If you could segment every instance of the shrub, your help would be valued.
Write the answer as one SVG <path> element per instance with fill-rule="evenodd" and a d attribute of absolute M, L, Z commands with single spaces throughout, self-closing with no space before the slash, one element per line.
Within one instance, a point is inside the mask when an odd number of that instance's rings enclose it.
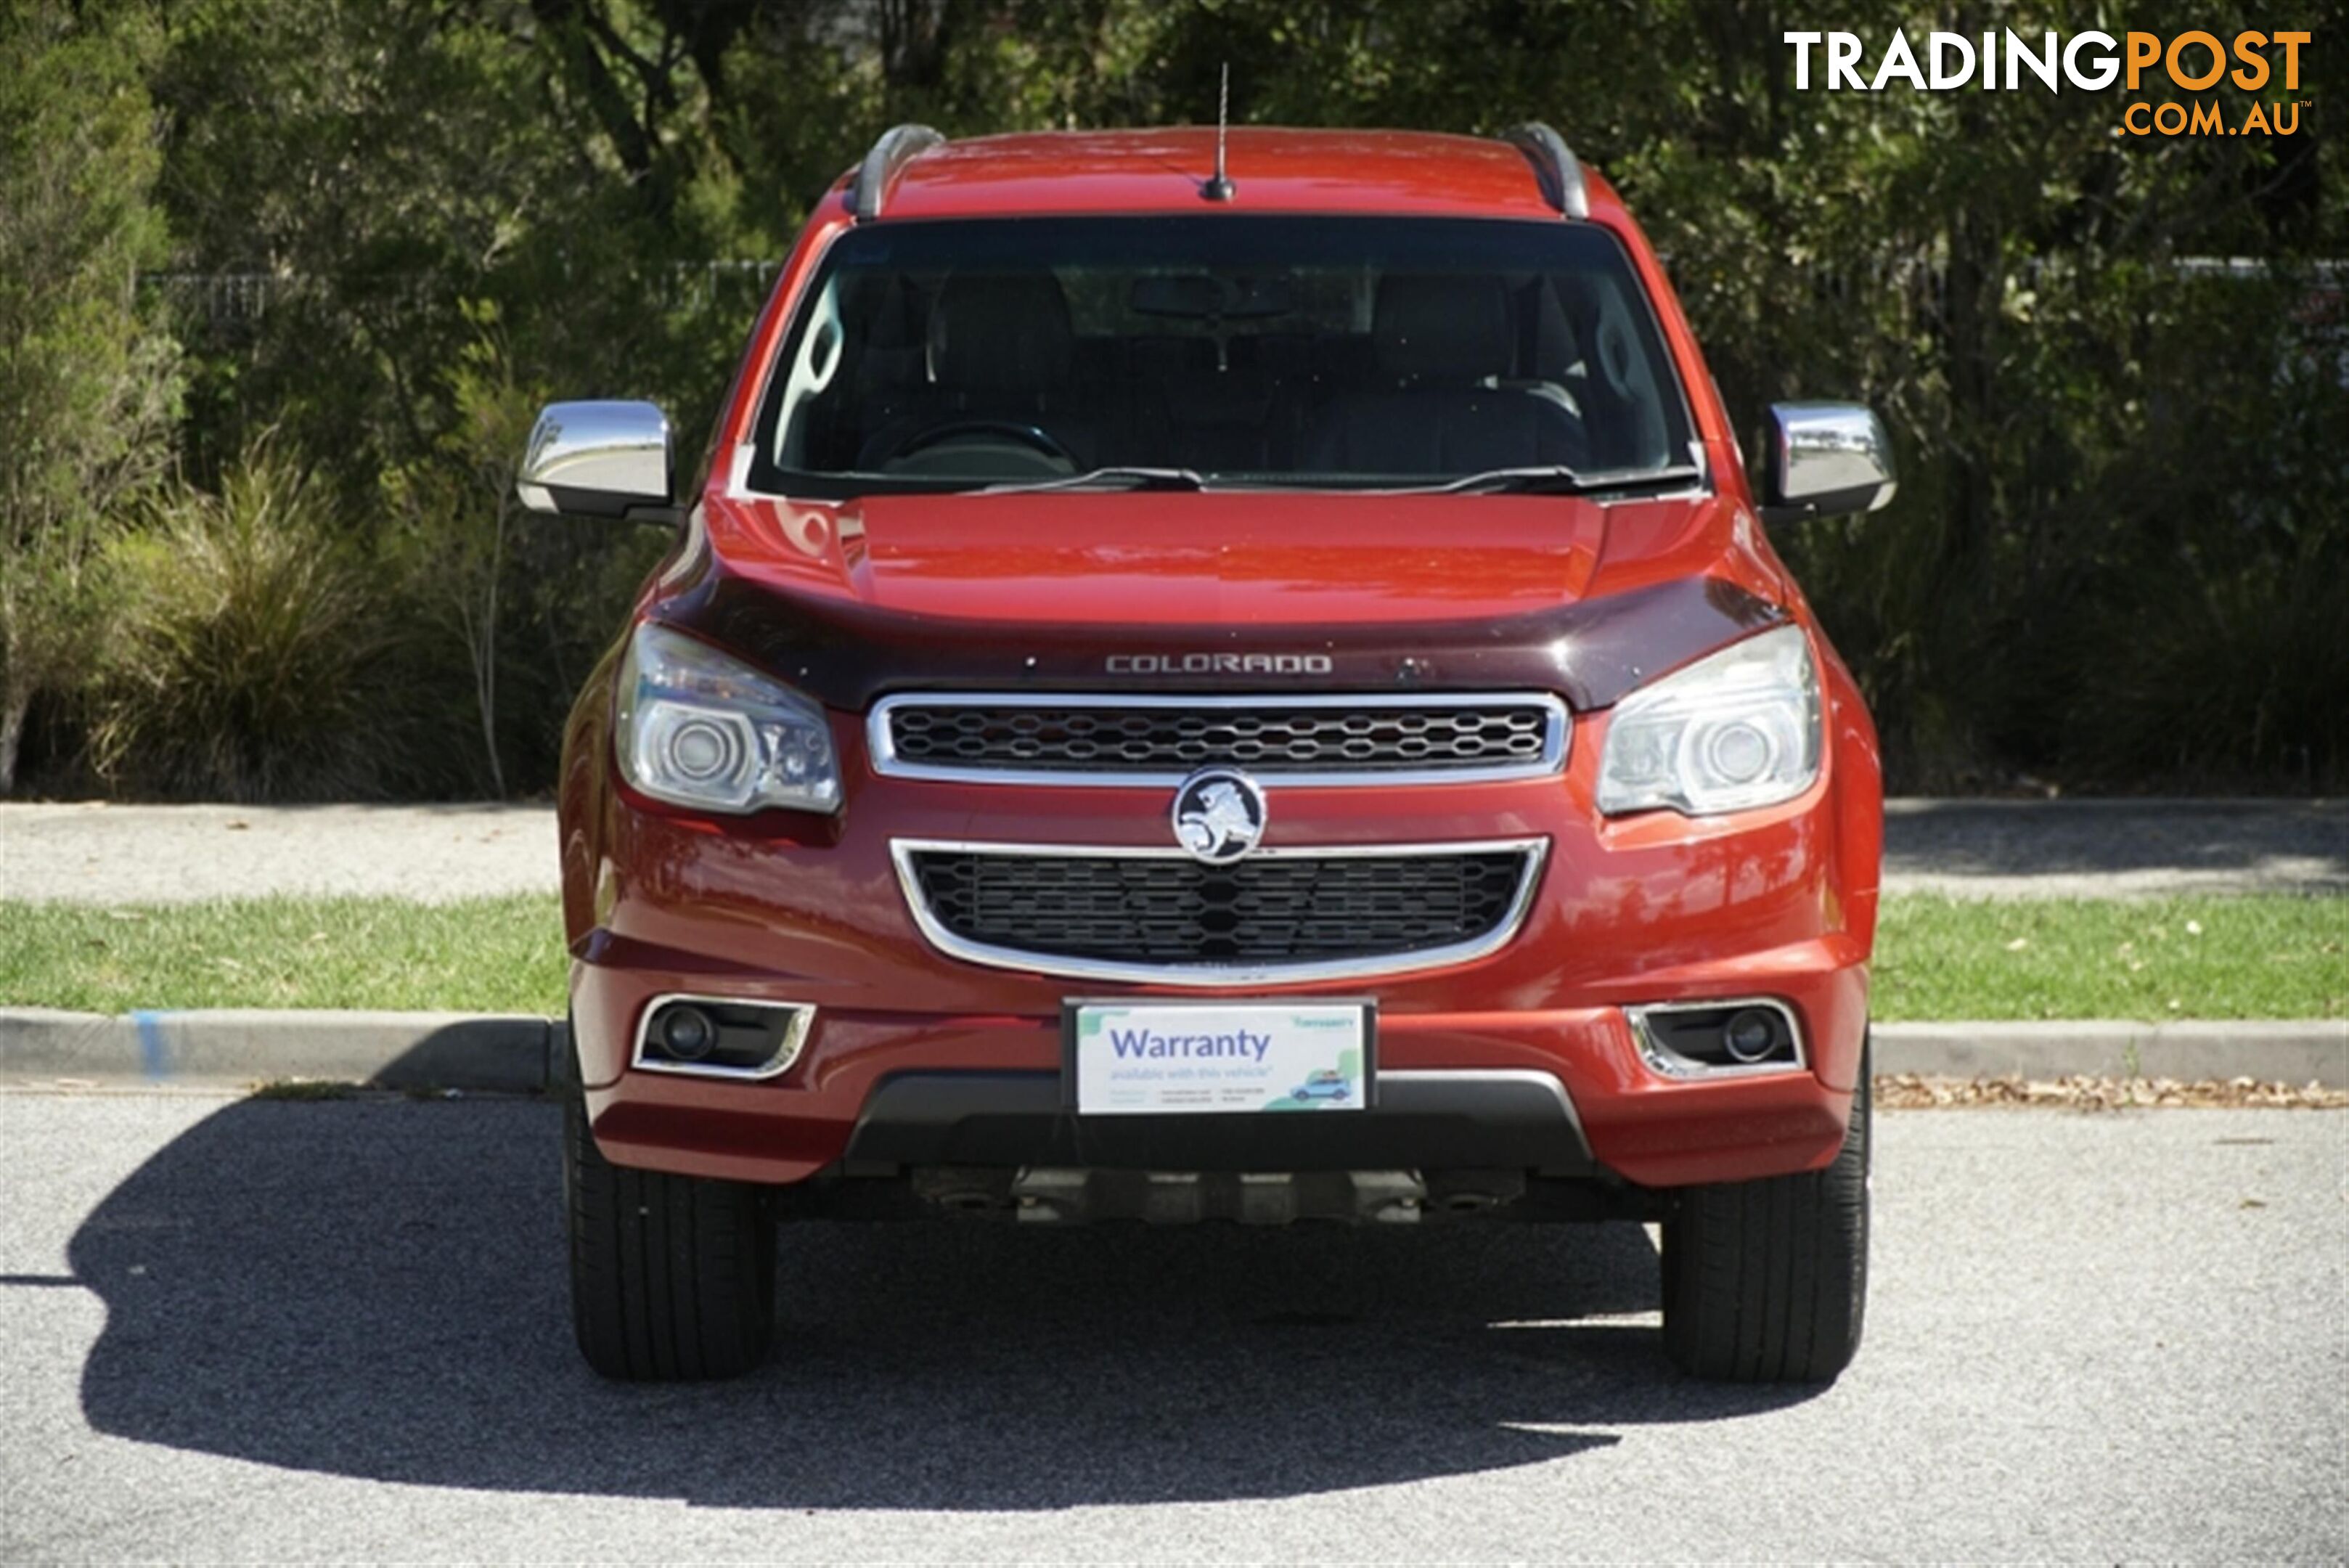
<path fill-rule="evenodd" d="M 380 795 L 400 722 L 382 672 L 392 628 L 326 488 L 293 455 L 264 438 L 224 474 L 215 493 L 179 483 L 107 552 L 108 582 L 120 617 L 95 682 L 91 762 L 108 783 L 140 793 L 241 801 Z"/>
<path fill-rule="evenodd" d="M 2085 661 L 2068 772 L 2094 785 L 2127 792 L 2153 779 L 2164 789 L 2289 789 L 2318 794 L 2336 793 L 2349 778 L 2349 636 L 2343 635 L 2340 586 L 2349 566 L 2349 537 L 2311 539 L 2297 560 L 2261 560 L 2232 572 L 2211 574 L 2192 557 L 2180 557 L 2167 574 L 2140 573 L 2132 580 L 2133 598 L 2108 600 L 2095 622 L 2114 657 Z"/>

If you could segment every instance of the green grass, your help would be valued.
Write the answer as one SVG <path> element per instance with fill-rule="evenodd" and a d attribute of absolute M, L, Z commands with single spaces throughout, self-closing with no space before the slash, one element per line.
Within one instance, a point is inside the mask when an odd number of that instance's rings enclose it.
<path fill-rule="evenodd" d="M 558 901 L 551 895 L 510 897 L 431 905 L 382 899 L 279 898 L 119 909 L 0 902 L 0 1005 L 38 1005 L 110 1012 L 146 1008 L 327 1008 L 501 1012 L 558 1014 L 564 1010 L 566 965 Z"/>
<path fill-rule="evenodd" d="M 1961 901 L 1929 895 L 1887 900 L 1879 923 L 1873 975 L 1875 1016 L 1886 1020 L 2192 1019 L 2332 1018 L 2349 1016 L 2349 898 L 2277 896 L 2184 898 L 2137 902 L 2109 900 Z"/>
<path fill-rule="evenodd" d="M 385 900 L 277 898 L 125 909 L 0 902 L 0 1005 L 37 1005 L 115 1012 L 141 1008 L 377 1008 L 560 1013 L 564 1005 L 564 961 L 555 899 L 527 896 L 429 906 Z M 1877 949 L 1874 1009 L 1878 1019 L 2308 1018 L 2349 1016 L 2349 899 L 2282 897 L 2200 898 L 2131 903 L 2092 900 L 1979 902 L 1912 896 L 1886 903 Z"/>

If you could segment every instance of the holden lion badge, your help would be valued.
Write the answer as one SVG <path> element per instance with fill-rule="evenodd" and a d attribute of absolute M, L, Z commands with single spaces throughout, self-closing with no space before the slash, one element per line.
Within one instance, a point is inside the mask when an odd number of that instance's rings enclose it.
<path fill-rule="evenodd" d="M 1177 786 L 1171 818 L 1177 841 L 1191 856 L 1206 864 L 1222 865 L 1237 861 L 1257 846 L 1267 825 L 1267 805 L 1262 789 L 1244 773 L 1229 768 L 1208 768 L 1194 774 Z"/>

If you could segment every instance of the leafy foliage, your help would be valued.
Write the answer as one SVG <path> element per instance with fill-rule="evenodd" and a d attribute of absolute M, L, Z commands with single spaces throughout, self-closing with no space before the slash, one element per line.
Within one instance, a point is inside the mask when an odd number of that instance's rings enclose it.
<path fill-rule="evenodd" d="M 542 395 L 657 397 L 686 432 L 707 428 L 773 271 L 814 197 L 889 123 L 918 118 L 953 133 L 1204 119 L 1227 62 L 1237 120 L 1482 131 L 1544 117 L 1623 189 L 1666 260 L 1742 431 L 1787 396 L 1865 398 L 1887 414 L 1904 462 L 1901 497 L 1883 514 L 1790 529 L 1778 539 L 1873 702 L 1895 787 L 2338 788 L 2349 783 L 2349 645 L 2327 600 L 2349 566 L 2349 402 L 2340 305 L 2349 202 L 2320 83 L 2341 82 L 2349 29 L 2318 24 L 2302 59 L 2302 130 L 2292 137 L 2117 138 L 2118 91 L 1796 92 L 1785 28 L 2110 28 L 2098 0 L 1984 4 L 1942 17 L 1865 0 L 1819 0 L 1792 21 L 1775 0 L 193 0 L 158 8 L 38 0 L 0 30 L 17 65 L 1 88 L 0 248 L 36 230 L 65 264 L 1 264 L 0 413 L 36 406 L 21 365 L 73 366 L 78 458 L 6 485 L 7 527 L 71 577 L 159 468 L 175 382 L 159 307 L 191 349 L 180 444 L 193 479 L 224 493 L 256 431 L 306 457 L 322 516 L 387 625 L 415 743 L 364 782 L 377 790 L 529 792 L 551 780 L 562 712 L 657 542 L 517 515 L 506 495 L 515 433 Z M 72 589 L 0 601 L 10 666 L 70 673 L 89 661 Z M 2223 36 L 2273 17 L 2225 3 L 2193 18 Z M 64 778 L 80 730 L 60 708 L 47 756 Z"/>
<path fill-rule="evenodd" d="M 181 484 L 156 504 L 150 524 L 114 540 L 106 556 L 107 593 L 117 616 L 95 683 L 94 761 L 101 778 L 148 793 L 241 801 L 374 794 L 389 780 L 397 734 L 382 678 L 390 633 L 369 576 L 338 526 L 330 493 L 283 448 L 266 440 L 249 450 L 214 493 Z"/>
<path fill-rule="evenodd" d="M 56 0 L 32 0 L 0 13 L 0 795 L 12 789 L 27 715 L 36 696 L 74 688 L 99 629 L 86 568 L 119 510 L 161 472 L 177 396 L 177 350 L 136 298 L 137 270 L 161 259 L 163 231 L 148 197 L 159 166 L 140 68 L 155 39 L 142 27 L 81 28 Z"/>

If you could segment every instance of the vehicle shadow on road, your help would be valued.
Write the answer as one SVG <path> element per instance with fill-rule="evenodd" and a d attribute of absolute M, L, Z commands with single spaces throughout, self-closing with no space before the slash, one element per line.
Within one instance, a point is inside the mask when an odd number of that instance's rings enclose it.
<path fill-rule="evenodd" d="M 1524 1466 L 1614 1443 L 1625 1424 L 1733 1417 L 1790 1405 L 1808 1391 L 1719 1388 L 1682 1379 L 1661 1358 L 1652 1316 L 1657 1293 L 1654 1251 L 1639 1228 L 1459 1225 L 1413 1230 L 1036 1230 L 968 1222 L 785 1230 L 778 1354 L 763 1373 L 728 1385 L 609 1386 L 585 1370 L 569 1342 L 554 1107 L 539 1103 L 364 1101 L 234 1104 L 180 1137 L 109 1194 L 73 1236 L 72 1268 L 109 1310 L 81 1380 L 85 1414 L 104 1433 L 294 1469 L 442 1486 L 678 1499 L 715 1507 L 1025 1510 L 1126 1502 L 1278 1497 Z"/>

